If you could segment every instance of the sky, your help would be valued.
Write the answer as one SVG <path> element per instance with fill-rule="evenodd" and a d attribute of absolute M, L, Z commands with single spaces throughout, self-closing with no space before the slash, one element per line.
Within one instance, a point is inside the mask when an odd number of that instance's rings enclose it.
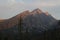
<path fill-rule="evenodd" d="M 48 13 L 52 15 L 54 18 L 59 19 L 60 19 L 60 0 L 0 0 L 0 19 L 8 19 L 26 10 L 30 10 L 31 11 L 37 8 L 38 8 L 45 12 L 48 11 Z"/>

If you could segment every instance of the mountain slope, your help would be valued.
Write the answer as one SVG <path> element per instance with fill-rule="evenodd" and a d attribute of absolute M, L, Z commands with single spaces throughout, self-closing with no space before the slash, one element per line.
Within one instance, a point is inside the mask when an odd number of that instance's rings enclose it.
<path fill-rule="evenodd" d="M 35 39 L 35 37 L 38 37 L 39 38 L 41 36 L 41 34 L 43 34 L 46 31 L 54 29 L 54 27 L 52 26 L 53 23 L 56 22 L 57 20 L 47 13 L 47 12 L 46 13 L 42 11 L 40 9 L 35 9 L 35 10 L 33 10 L 32 12 L 29 12 L 29 11 L 25 11 L 9 19 L 8 19 L 2 23 L 0 24 L 0 32 L 3 33 L 3 35 L 5 35 L 6 36 L 7 34 L 11 37 L 11 36 L 14 36 L 14 37 L 11 38 L 13 38 L 16 37 L 16 35 L 19 35 L 18 33 L 20 32 L 20 30 L 17 29 L 21 28 L 21 31 L 24 37 L 23 38 L 25 38 L 25 36 L 29 37 L 29 38 L 32 37 L 32 40 L 34 38 Z M 20 20 L 22 20 L 20 21 Z M 20 23 L 20 24 L 19 23 Z M 19 24 L 19 25 L 18 25 Z M 20 25 L 20 26 L 19 25 Z M 15 35 L 15 36 L 14 35 Z M 21 38 L 21 37 L 20 38 Z"/>
<path fill-rule="evenodd" d="M 6 20 L 0 24 L 0 30 L 11 28 L 15 26 L 16 24 L 17 26 L 20 20 L 20 17 L 22 17 L 24 18 L 26 14 L 30 13 L 28 12 L 30 11 L 25 11 L 11 18 Z M 23 15 L 22 16 L 22 14 L 23 14 Z M 23 17 L 23 16 L 24 16 L 24 17 Z"/>
<path fill-rule="evenodd" d="M 23 27 L 23 31 L 26 31 L 26 28 L 28 28 L 28 31 L 33 31 L 31 30 L 39 31 L 39 32 L 47 30 L 47 29 L 51 27 L 48 27 L 54 22 L 57 20 L 55 19 L 50 15 L 46 15 L 45 13 L 38 9 L 36 9 L 30 13 L 31 14 L 27 16 L 23 19 L 22 19 L 21 23 L 22 22 L 21 26 Z M 34 30 L 34 28 L 35 28 L 35 29 Z"/>
<path fill-rule="evenodd" d="M 11 18 L 7 20 L 1 24 L 0 25 L 0 31 L 2 29 L 3 30 L 7 29 L 12 28 L 16 26 L 18 29 L 18 22 L 19 24 L 20 20 L 22 20 L 21 23 L 22 21 L 22 26 L 24 30 L 25 30 L 28 26 L 30 30 L 32 26 L 33 27 L 39 28 L 40 26 L 44 26 L 44 30 L 46 27 L 47 26 L 50 26 L 54 21 L 55 23 L 56 19 L 52 17 L 52 16 L 47 13 L 42 12 L 40 9 L 34 9 L 36 10 L 31 11 L 33 12 L 25 11 L 19 14 L 14 17 Z M 47 14 L 48 14 L 48 15 L 47 16 Z M 31 26 L 31 27 L 30 28 L 30 26 Z M 48 28 L 49 27 L 47 27 L 47 28 Z M 11 29 L 11 30 L 12 30 L 13 29 Z"/>

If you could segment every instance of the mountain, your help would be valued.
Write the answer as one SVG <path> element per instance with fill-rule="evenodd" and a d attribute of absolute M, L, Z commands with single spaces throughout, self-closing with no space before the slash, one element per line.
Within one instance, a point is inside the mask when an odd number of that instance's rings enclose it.
<path fill-rule="evenodd" d="M 21 13 L 11 18 L 4 21 L 5 20 L 0 20 L 4 22 L 1 23 L 4 23 L 0 25 L 1 27 L 0 26 L 1 29 L 10 28 L 18 24 L 20 19 L 24 19 L 27 18 L 27 16 L 31 16 L 37 17 L 38 20 L 38 17 L 41 21 L 41 23 L 46 24 L 48 24 L 54 21 L 55 19 L 56 21 L 56 19 L 52 17 L 52 16 L 47 13 L 42 12 L 40 9 L 36 9 L 31 12 L 28 11 L 28 10 Z M 34 19 L 32 17 L 30 18 Z M 30 17 L 28 17 L 28 18 L 29 18 Z"/>
<path fill-rule="evenodd" d="M 0 23 L 5 21 L 5 19 L 0 19 Z"/>
<path fill-rule="evenodd" d="M 18 24 L 20 20 L 20 16 L 22 17 L 22 16 L 25 16 L 21 14 L 25 14 L 25 15 L 30 12 L 29 11 L 25 11 L 9 19 L 8 19 L 6 21 L 2 22 L 2 24 L 0 24 L 0 31 L 1 29 L 8 29 L 8 28 L 11 28 Z M 24 17 L 23 17 L 24 18 Z"/>
<path fill-rule="evenodd" d="M 26 31 L 26 28 L 28 28 L 28 31 L 31 32 L 33 30 L 37 31 L 38 33 L 38 31 L 41 32 L 42 32 L 52 27 L 48 27 L 54 23 L 52 22 L 55 22 L 57 20 L 50 15 L 49 14 L 47 15 L 48 14 L 43 12 L 39 9 L 36 9 L 34 10 L 31 12 L 30 11 L 30 15 L 27 15 L 24 19 L 20 19 L 22 20 L 21 23 L 22 28 L 23 26 L 23 31 L 27 32 Z"/>
<path fill-rule="evenodd" d="M 16 37 L 16 35 L 20 35 L 18 34 L 20 32 L 19 27 L 21 29 L 21 31 L 24 36 L 24 37 L 20 37 L 20 38 L 25 38 L 25 35 L 26 37 L 31 38 L 32 37 L 33 40 L 35 37 L 38 37 L 38 38 L 41 37 L 41 34 L 43 34 L 46 31 L 54 29 L 55 27 L 52 26 L 56 25 L 54 23 L 57 23 L 57 20 L 54 18 L 48 12 L 43 12 L 42 10 L 39 9 L 39 8 L 36 9 L 31 12 L 30 12 L 28 10 L 23 12 L 9 19 L 6 19 L 5 21 L 2 22 L 2 23 L 0 23 L 0 31 L 4 35 L 6 36 L 7 35 L 7 36 L 9 35 L 11 37 L 12 36 L 12 39 L 11 40 L 13 40 L 14 37 Z M 34 36 L 34 35 L 36 35 Z M 38 37 L 38 36 L 40 36 Z M 8 34 L 8 35 L 7 35 Z M 29 36 L 29 37 L 28 37 Z"/>

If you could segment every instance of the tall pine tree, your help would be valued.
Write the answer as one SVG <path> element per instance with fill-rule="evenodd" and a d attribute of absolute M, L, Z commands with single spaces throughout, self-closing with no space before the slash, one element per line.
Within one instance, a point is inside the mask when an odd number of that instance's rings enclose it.
<path fill-rule="evenodd" d="M 21 17 L 20 17 L 18 25 L 19 37 L 20 40 L 23 40 L 22 31 L 22 26 L 21 25 L 22 21 Z"/>

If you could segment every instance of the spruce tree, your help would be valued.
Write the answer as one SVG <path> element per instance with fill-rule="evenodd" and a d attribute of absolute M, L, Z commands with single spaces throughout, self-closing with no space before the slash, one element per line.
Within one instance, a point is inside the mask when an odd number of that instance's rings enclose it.
<path fill-rule="evenodd" d="M 23 40 L 22 33 L 22 28 L 21 24 L 22 20 L 21 17 L 20 17 L 18 25 L 19 37 L 20 40 Z"/>

